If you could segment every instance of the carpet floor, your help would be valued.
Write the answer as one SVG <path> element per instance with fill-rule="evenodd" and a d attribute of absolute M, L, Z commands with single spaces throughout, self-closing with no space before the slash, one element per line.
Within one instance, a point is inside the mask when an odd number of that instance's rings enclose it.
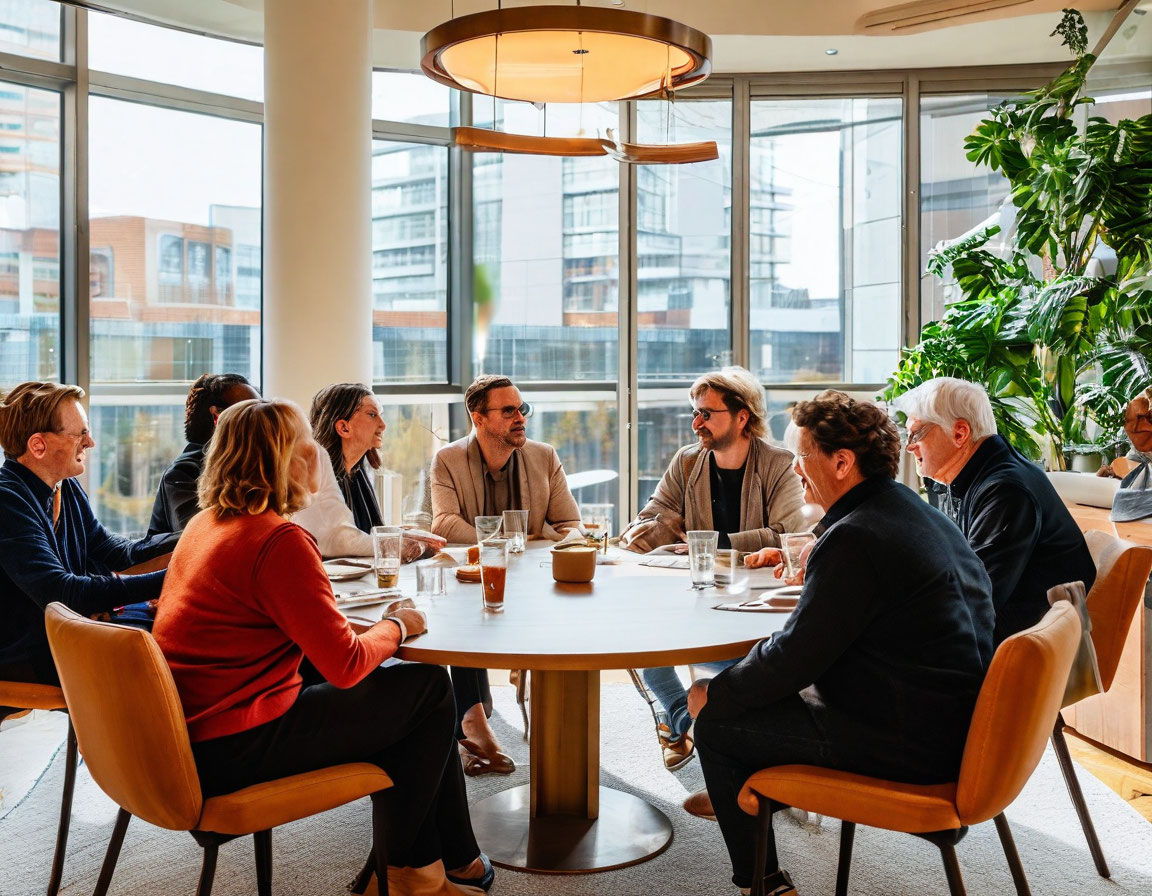
<path fill-rule="evenodd" d="M 636 896 L 647 893 L 671 893 L 680 896 L 731 896 L 725 852 L 715 824 L 686 815 L 678 806 L 686 794 L 703 786 L 698 761 L 674 775 L 663 770 L 646 707 L 629 685 L 604 685 L 602 699 L 602 784 L 642 796 L 664 811 L 674 823 L 674 840 L 665 854 L 637 866 L 603 874 L 543 877 L 499 870 L 493 896 Z M 1079 775 L 1113 872 L 1111 882 L 1097 877 L 1054 759 L 1049 753 L 1008 815 L 1035 896 L 1149 894 L 1152 890 L 1152 826 L 1087 772 Z M 275 830 L 274 888 L 277 896 L 339 896 L 365 858 L 369 840 L 369 813 L 365 801 Z M 33 896 L 43 893 L 54 840 L 63 763 L 62 750 L 33 789 L 0 822 L 0 895 Z M 948 893 L 936 848 L 916 838 L 870 829 L 858 829 L 850 892 L 862 896 L 913 896 Z M 168 832 L 133 819 L 110 893 L 115 894 L 193 894 L 201 853 L 188 834 Z M 63 894 L 78 896 L 92 892 L 116 810 L 82 769 L 79 773 Z M 801 894 L 811 896 L 833 892 L 839 829 L 838 821 L 802 824 L 783 814 L 776 826 L 782 864 L 791 871 Z M 957 850 L 971 896 L 1000 896 L 1014 891 L 992 823 L 975 827 Z M 512 777 L 470 779 L 470 796 L 479 799 L 508 786 L 527 782 L 527 746 L 520 737 L 520 717 L 511 687 L 496 687 L 494 727 L 520 767 Z M 245 837 L 222 846 L 214 895 L 239 896 L 255 892 L 251 839 Z"/>

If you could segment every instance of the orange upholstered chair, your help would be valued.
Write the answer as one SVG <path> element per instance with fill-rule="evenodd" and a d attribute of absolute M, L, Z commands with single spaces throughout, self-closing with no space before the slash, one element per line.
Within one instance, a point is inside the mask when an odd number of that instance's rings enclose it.
<path fill-rule="evenodd" d="M 836 887 L 836 896 L 846 896 L 855 824 L 915 834 L 935 844 L 941 851 L 951 896 L 963 896 L 965 891 L 954 848 L 970 826 L 994 818 L 1019 895 L 1030 892 L 1003 811 L 1020 792 L 1040 759 L 1060 704 L 1081 633 L 1080 617 L 1071 603 L 1060 602 L 1035 626 L 1005 640 L 996 651 L 977 700 L 957 782 L 935 785 L 911 785 L 813 766 L 791 765 L 768 768 L 751 776 L 740 793 L 740 806 L 759 818 L 755 869 L 775 867 L 772 812 L 783 804 L 842 819 L 840 858 Z M 763 891 L 763 875 L 758 873 L 753 894 Z"/>
<path fill-rule="evenodd" d="M 56 846 L 47 889 L 47 896 L 56 896 L 60 887 L 67 843 L 78 756 L 75 732 L 69 720 L 67 740 L 65 774 Z M 66 710 L 65 696 L 60 688 L 48 685 L 6 681 L 0 681 L 0 706 L 9 707 L 25 710 Z"/>
<path fill-rule="evenodd" d="M 224 796 L 203 798 L 179 696 L 167 664 L 152 636 L 142 630 L 85 619 L 57 602 L 45 610 L 48 637 L 81 750 L 94 780 L 120 808 L 94 896 L 106 894 L 132 814 L 165 829 L 188 830 L 205 851 L 197 896 L 210 896 L 219 844 L 238 837 L 254 833 L 258 894 L 270 896 L 272 863 L 271 828 L 322 812 L 369 795 L 373 797 L 373 851 L 381 895 L 387 894 L 387 860 L 379 795 L 393 784 L 379 767 L 366 763 L 349 763 L 254 785 Z"/>
<path fill-rule="evenodd" d="M 1087 596 L 1087 607 L 1091 625 L 1091 639 L 1095 649 L 1102 691 L 1107 691 L 1114 681 L 1126 638 L 1152 572 L 1152 547 L 1133 544 L 1099 530 L 1089 530 L 1085 537 L 1097 569 L 1097 577 Z M 1108 879 L 1110 873 L 1080 786 L 1064 737 L 1065 722 L 1062 713 L 1058 715 L 1052 735 L 1052 743 L 1071 798 L 1076 810 L 1098 873 Z"/>

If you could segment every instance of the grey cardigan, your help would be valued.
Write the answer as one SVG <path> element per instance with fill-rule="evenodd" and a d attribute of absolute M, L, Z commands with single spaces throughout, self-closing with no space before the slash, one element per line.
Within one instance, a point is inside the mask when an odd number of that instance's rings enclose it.
<path fill-rule="evenodd" d="M 804 502 L 801 481 L 792 468 L 793 457 L 790 452 L 753 438 L 746 463 L 740 502 L 740 532 L 730 533 L 732 547 L 741 551 L 754 551 L 764 547 L 779 546 L 779 533 L 803 530 L 808 525 L 802 509 Z M 659 523 L 648 528 L 628 545 L 630 550 L 644 552 L 661 545 L 681 541 L 686 530 L 713 530 L 709 462 L 712 452 L 697 444 L 681 448 L 672 459 L 654 494 L 630 528 L 648 519 L 657 518 Z"/>

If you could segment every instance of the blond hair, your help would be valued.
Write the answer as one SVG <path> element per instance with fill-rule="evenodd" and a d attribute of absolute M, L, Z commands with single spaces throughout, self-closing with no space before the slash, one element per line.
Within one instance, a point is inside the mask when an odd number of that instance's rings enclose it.
<path fill-rule="evenodd" d="M 711 389 L 720 395 L 726 407 L 735 415 L 741 410 L 746 410 L 749 416 L 745 431 L 751 438 L 763 438 L 767 432 L 763 387 L 749 371 L 740 366 L 727 366 L 700 376 L 693 384 L 690 390 L 690 397 L 695 400 L 699 398 L 705 391 Z"/>
<path fill-rule="evenodd" d="M 78 386 L 35 381 L 18 384 L 0 399 L 0 444 L 6 458 L 17 459 L 27 452 L 29 439 L 37 433 L 58 432 L 60 427 L 60 406 L 67 400 L 81 401 L 86 393 Z"/>
<path fill-rule="evenodd" d="M 205 466 L 197 484 L 200 509 L 214 510 L 218 516 L 249 514 L 254 515 L 270 510 L 282 516 L 296 512 L 306 506 L 310 497 L 309 482 L 292 480 L 292 462 L 300 442 L 311 437 L 310 428 L 299 407 L 295 403 L 281 399 L 248 399 L 225 409 L 219 416 L 214 434 L 205 456 Z"/>

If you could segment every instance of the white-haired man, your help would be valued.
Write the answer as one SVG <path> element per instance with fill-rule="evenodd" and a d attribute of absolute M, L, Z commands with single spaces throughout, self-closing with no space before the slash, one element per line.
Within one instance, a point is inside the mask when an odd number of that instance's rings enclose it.
<path fill-rule="evenodd" d="M 940 507 L 960 528 L 984 564 L 992 582 L 996 621 L 994 635 L 996 643 L 1038 622 L 1048 608 L 1047 590 L 1054 585 L 1079 580 L 1091 588 L 1096 570 L 1082 533 L 1043 472 L 997 434 L 991 404 L 983 387 L 963 380 L 943 376 L 926 382 L 895 400 L 895 407 L 906 414 L 907 450 L 916 458 L 921 475 L 939 485 Z"/>
<path fill-rule="evenodd" d="M 645 551 L 664 544 L 684 541 L 686 530 L 717 530 L 720 547 L 748 551 L 779 545 L 779 534 L 806 528 L 803 491 L 790 451 L 772 446 L 764 438 L 766 431 L 763 388 L 750 372 L 741 367 L 728 367 L 700 376 L 691 387 L 692 427 L 698 442 L 677 450 L 651 499 L 622 536 L 622 543 L 634 551 Z M 690 760 L 693 754 L 686 691 L 674 668 L 663 667 L 643 670 L 644 681 L 663 707 L 656 719 L 658 738 L 666 767 L 675 771 Z"/>

